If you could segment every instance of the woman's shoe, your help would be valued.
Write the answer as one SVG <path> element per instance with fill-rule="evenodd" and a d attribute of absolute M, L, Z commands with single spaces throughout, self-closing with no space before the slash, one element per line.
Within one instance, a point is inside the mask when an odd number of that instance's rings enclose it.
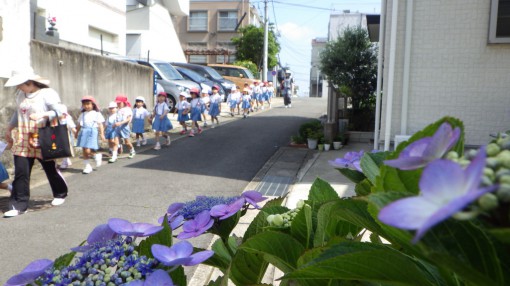
<path fill-rule="evenodd" d="M 21 211 L 13 209 L 8 211 L 3 214 L 5 218 L 6 217 L 14 217 L 19 215 L 22 214 L 26 213 L 28 211 Z"/>

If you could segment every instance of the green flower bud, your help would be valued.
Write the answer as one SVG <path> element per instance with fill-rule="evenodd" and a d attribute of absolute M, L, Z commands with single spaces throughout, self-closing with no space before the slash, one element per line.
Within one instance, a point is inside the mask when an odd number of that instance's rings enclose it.
<path fill-rule="evenodd" d="M 502 184 L 500 184 L 497 191 L 496 192 L 497 197 L 500 201 L 505 202 L 505 203 L 510 202 L 510 184 L 504 183 Z"/>
<path fill-rule="evenodd" d="M 271 214 L 272 215 L 269 215 L 266 219 L 269 224 L 272 224 L 274 219 L 275 215 Z"/>
<path fill-rule="evenodd" d="M 499 165 L 500 161 L 499 159 L 492 157 L 486 159 L 486 165 L 491 168 L 495 168 Z"/>
<path fill-rule="evenodd" d="M 499 183 L 502 184 L 510 184 L 510 174 L 506 174 L 501 176 L 498 178 Z"/>
<path fill-rule="evenodd" d="M 491 178 L 487 176 L 484 176 L 483 175 L 481 184 L 485 186 L 490 186 L 494 184 L 494 182 Z"/>
<path fill-rule="evenodd" d="M 466 159 L 459 159 L 458 164 L 462 166 L 463 167 L 469 166 L 468 165 L 472 162 Z"/>
<path fill-rule="evenodd" d="M 296 205 L 296 208 L 300 209 L 301 208 L 304 206 L 305 202 L 304 200 L 299 200 Z"/>
<path fill-rule="evenodd" d="M 486 150 L 488 156 L 492 157 L 497 155 L 501 150 L 500 146 L 498 144 L 494 143 L 491 143 L 487 145 Z"/>
<path fill-rule="evenodd" d="M 484 176 L 486 176 L 490 178 L 492 180 L 494 180 L 495 177 L 494 170 L 490 168 L 485 167 L 483 171 Z"/>
<path fill-rule="evenodd" d="M 274 217 L 273 222 L 272 222 L 274 225 L 279 227 L 283 225 L 283 218 L 281 214 L 276 214 Z"/>
<path fill-rule="evenodd" d="M 478 198 L 478 203 L 482 210 L 489 211 L 498 207 L 499 203 L 498 202 L 498 198 L 492 193 L 485 193 L 485 194 Z"/>
<path fill-rule="evenodd" d="M 455 160 L 459 158 L 459 154 L 455 151 L 451 151 L 447 153 L 446 157 L 447 159 L 455 161 Z"/>
<path fill-rule="evenodd" d="M 479 212 L 474 210 L 472 211 L 463 211 L 455 213 L 452 217 L 455 219 L 460 220 L 469 220 L 477 217 L 479 213 Z"/>
<path fill-rule="evenodd" d="M 510 168 L 510 150 L 504 150 L 498 154 L 496 158 L 497 158 L 500 165 L 506 168 Z"/>
<path fill-rule="evenodd" d="M 502 148 L 500 149 L 506 149 L 506 150 L 510 149 L 510 137 L 508 137 L 503 139 L 502 139 L 500 143 L 501 144 L 497 144 Z"/>
<path fill-rule="evenodd" d="M 468 160 L 475 158 L 478 152 L 478 149 L 471 149 L 467 151 L 464 156 L 465 156 L 465 159 L 470 159 Z"/>

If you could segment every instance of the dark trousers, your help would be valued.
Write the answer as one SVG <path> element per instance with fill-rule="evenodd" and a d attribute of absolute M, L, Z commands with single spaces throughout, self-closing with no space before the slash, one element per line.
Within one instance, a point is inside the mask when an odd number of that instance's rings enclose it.
<path fill-rule="evenodd" d="M 13 188 L 9 202 L 9 209 L 14 209 L 24 211 L 28 208 L 28 206 L 30 195 L 30 179 L 32 168 L 36 158 L 30 158 L 18 156 L 14 156 L 14 165 L 15 173 L 14 180 L 12 183 Z M 68 188 L 66 182 L 58 169 L 54 160 L 48 161 L 37 159 L 41 164 L 44 170 L 50 185 L 54 198 L 64 198 L 67 196 Z"/>
<path fill-rule="evenodd" d="M 290 89 L 285 89 L 284 93 L 283 97 L 284 95 L 284 105 L 288 105 L 291 104 L 291 93 Z"/>

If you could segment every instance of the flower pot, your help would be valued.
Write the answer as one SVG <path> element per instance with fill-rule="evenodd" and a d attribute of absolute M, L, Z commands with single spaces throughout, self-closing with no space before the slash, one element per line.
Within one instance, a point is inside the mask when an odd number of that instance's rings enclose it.
<path fill-rule="evenodd" d="M 324 144 L 318 144 L 318 150 L 320 151 L 324 151 Z"/>
<path fill-rule="evenodd" d="M 330 150 L 331 144 L 324 144 L 324 149 L 325 151 L 329 151 Z"/>
<path fill-rule="evenodd" d="M 318 140 L 319 139 L 313 139 L 309 138 L 307 139 L 308 143 L 308 148 L 312 150 L 316 149 L 317 148 Z"/>
<path fill-rule="evenodd" d="M 342 143 L 340 142 L 333 142 L 333 146 L 334 150 L 338 150 L 342 148 Z"/>

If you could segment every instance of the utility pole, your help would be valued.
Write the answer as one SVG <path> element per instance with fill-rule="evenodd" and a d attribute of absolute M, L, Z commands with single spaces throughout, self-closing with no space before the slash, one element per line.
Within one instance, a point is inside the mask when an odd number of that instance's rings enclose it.
<path fill-rule="evenodd" d="M 262 81 L 267 81 L 268 61 L 268 31 L 269 27 L 268 14 L 268 0 L 264 0 L 264 37 L 263 66 L 262 77 Z"/>

